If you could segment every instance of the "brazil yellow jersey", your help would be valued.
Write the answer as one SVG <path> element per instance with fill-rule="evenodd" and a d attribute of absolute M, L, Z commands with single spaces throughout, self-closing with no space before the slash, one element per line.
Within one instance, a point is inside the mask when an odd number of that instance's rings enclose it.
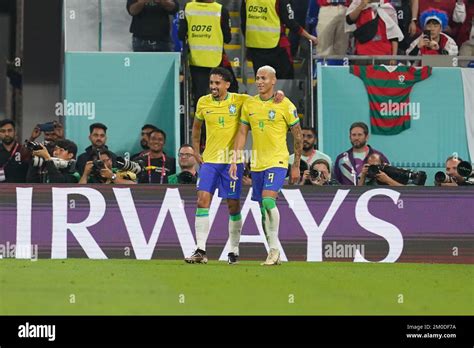
<path fill-rule="evenodd" d="M 215 100 L 211 94 L 204 96 L 199 99 L 195 116 L 199 120 L 204 121 L 206 125 L 206 147 L 203 156 L 203 161 L 207 163 L 230 163 L 232 159 L 232 155 L 234 146 L 234 141 L 239 125 L 242 105 L 250 96 L 244 94 L 228 93 L 226 99 L 222 101 Z"/>
<path fill-rule="evenodd" d="M 288 129 L 299 122 L 297 110 L 293 103 L 286 96 L 283 101 L 277 104 L 273 102 L 273 98 L 267 101 L 262 101 L 259 95 L 248 99 L 243 105 L 240 122 L 247 125 L 251 128 L 253 141 L 252 152 L 256 158 L 252 160 L 252 165 L 251 169 L 254 171 L 262 171 L 274 167 L 288 168 L 288 164 L 289 154 L 286 141 Z"/>

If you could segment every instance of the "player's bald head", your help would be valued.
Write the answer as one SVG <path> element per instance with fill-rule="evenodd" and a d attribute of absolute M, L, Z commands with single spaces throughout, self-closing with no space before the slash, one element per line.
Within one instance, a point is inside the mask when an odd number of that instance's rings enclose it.
<path fill-rule="evenodd" d="M 257 74 L 263 73 L 267 73 L 268 75 L 272 77 L 276 77 L 276 70 L 272 67 L 268 65 L 267 65 L 260 67 L 257 72 Z"/>

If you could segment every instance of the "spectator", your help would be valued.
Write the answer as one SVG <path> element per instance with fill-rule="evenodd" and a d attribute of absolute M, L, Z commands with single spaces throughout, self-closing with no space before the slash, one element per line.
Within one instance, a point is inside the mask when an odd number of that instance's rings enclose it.
<path fill-rule="evenodd" d="M 92 161 L 99 158 L 98 151 L 109 148 L 106 145 L 107 140 L 107 136 L 106 134 L 107 128 L 104 124 L 100 123 L 95 123 L 89 126 L 90 133 L 89 138 L 91 145 L 85 149 L 85 152 L 81 154 L 78 158 L 76 167 L 80 174 L 83 175 L 85 165 L 88 161 Z M 112 158 L 114 164 L 116 160 L 116 154 L 112 153 Z"/>
<path fill-rule="evenodd" d="M 44 140 L 42 143 L 47 149 L 51 157 L 55 148 L 55 141 L 62 139 L 64 139 L 64 129 L 62 124 L 56 121 L 52 121 L 41 125 L 40 124 L 36 125 L 31 134 L 29 141 L 36 142 L 36 139 L 40 136 L 42 131 L 44 134 Z"/>
<path fill-rule="evenodd" d="M 175 15 L 179 9 L 179 5 L 177 0 L 127 0 L 127 11 L 133 17 L 131 22 L 130 31 L 133 35 L 132 42 L 134 52 L 173 52 L 173 47 L 170 32 L 170 15 Z"/>
<path fill-rule="evenodd" d="M 420 23 L 423 27 L 424 31 L 418 38 L 414 40 L 406 52 L 409 55 L 449 55 L 456 56 L 458 53 L 458 48 L 454 40 L 447 35 L 441 32 L 447 26 L 448 20 L 446 12 L 434 9 L 428 9 L 420 15 Z"/>
<path fill-rule="evenodd" d="M 301 157 L 302 161 L 303 159 L 310 167 L 312 163 L 318 159 L 323 159 L 328 162 L 330 167 L 332 166 L 332 161 L 330 157 L 324 153 L 316 149 L 316 144 L 317 140 L 316 129 L 309 127 L 302 127 L 303 145 L 303 152 Z M 289 165 L 293 164 L 294 160 L 294 153 L 289 158 Z"/>
<path fill-rule="evenodd" d="M 179 174 L 174 174 L 169 176 L 168 181 L 169 184 L 196 184 L 198 176 L 198 173 L 196 169 L 196 165 L 197 163 L 192 145 L 188 144 L 183 144 L 180 148 L 178 152 L 178 160 L 181 171 Z"/>
<path fill-rule="evenodd" d="M 78 184 L 96 183 L 115 184 L 136 184 L 136 174 L 129 171 L 123 171 L 113 167 L 112 157 L 112 153 L 107 150 L 103 149 L 99 151 L 99 161 L 88 161 L 84 168 L 84 172 Z"/>
<path fill-rule="evenodd" d="M 340 184 L 347 185 L 357 185 L 358 180 L 357 179 L 360 175 L 367 161 L 369 156 L 375 153 L 379 154 L 382 162 L 385 163 L 389 163 L 389 160 L 380 152 L 374 149 L 369 145 L 367 143 L 369 138 L 368 127 L 364 122 L 354 122 L 350 128 L 350 141 L 352 145 L 352 148 L 338 155 L 335 162 L 334 169 L 335 178 Z"/>
<path fill-rule="evenodd" d="M 311 165 L 309 170 L 304 170 L 300 185 L 314 185 L 319 186 L 338 185 L 337 181 L 331 178 L 331 173 L 330 166 L 329 162 L 324 159 L 316 159 Z"/>
<path fill-rule="evenodd" d="M 28 160 L 29 158 L 27 149 L 17 142 L 16 137 L 16 127 L 14 121 L 9 119 L 0 121 L 0 182 L 13 183 L 22 183 L 26 182 L 26 178 L 28 167 Z"/>
<path fill-rule="evenodd" d="M 290 0 L 290 3 L 294 11 L 294 18 L 300 26 L 304 27 L 306 23 L 305 23 L 308 10 L 309 2 L 305 0 L 304 1 L 300 0 Z M 301 37 L 297 32 L 291 31 L 288 35 L 291 47 L 291 54 L 294 58 L 297 55 L 300 43 Z"/>
<path fill-rule="evenodd" d="M 369 172 L 369 166 L 380 166 L 388 163 L 383 163 L 380 153 L 373 153 L 367 157 L 367 161 L 364 165 L 358 181 L 358 186 L 374 186 L 378 185 L 399 186 L 404 186 L 404 185 L 396 181 L 390 177 L 383 171 L 379 170 L 379 172 L 372 176 Z"/>
<path fill-rule="evenodd" d="M 465 9 L 464 0 L 419 0 L 419 12 L 420 14 L 431 8 L 432 8 L 446 12 L 448 18 L 448 22 L 446 26 L 445 32 L 449 35 L 454 35 L 459 24 L 462 23 L 465 16 Z M 420 22 L 419 24 L 421 29 L 423 28 L 420 17 Z"/>
<path fill-rule="evenodd" d="M 298 24 L 294 18 L 294 14 L 289 0 L 243 0 L 241 6 L 241 24 L 242 32 L 245 36 L 248 56 L 253 63 L 254 74 L 256 74 L 259 68 L 266 65 L 269 65 L 276 69 L 277 79 L 294 79 L 293 59 L 290 50 L 290 44 L 285 32 L 287 27 L 317 45 L 317 38 L 311 35 Z"/>
<path fill-rule="evenodd" d="M 346 55 L 348 47 L 349 36 L 345 31 L 345 17 L 349 0 L 310 0 L 310 5 L 307 19 L 311 34 L 317 36 L 318 42 L 316 49 L 317 54 L 321 56 L 340 55 Z"/>
<path fill-rule="evenodd" d="M 391 0 L 390 2 L 394 8 L 397 14 L 398 24 L 405 38 L 399 43 L 398 50 L 398 55 L 405 55 L 406 50 L 415 37 L 418 29 L 417 26 L 418 16 L 419 0 Z"/>
<path fill-rule="evenodd" d="M 149 136 L 149 140 L 148 144 L 150 149 L 148 153 L 144 156 L 139 158 L 146 165 L 145 170 L 140 173 L 139 179 L 138 183 L 156 183 L 163 184 L 168 183 L 168 177 L 171 175 L 176 173 L 176 164 L 174 158 L 166 155 L 163 150 L 166 140 L 166 133 L 159 129 L 151 132 Z"/>
<path fill-rule="evenodd" d="M 187 3 L 185 7 L 185 16 L 180 20 L 178 37 L 183 41 L 187 38 L 190 50 L 189 57 L 190 70 L 192 82 L 192 89 L 195 107 L 199 98 L 209 93 L 209 76 L 211 69 L 220 66 L 224 67 L 231 72 L 233 78 L 229 90 L 232 92 L 238 92 L 238 85 L 228 58 L 224 50 L 224 43 L 230 43 L 232 38 L 230 18 L 228 10 L 223 6 L 213 0 L 197 0 L 199 1 Z"/>
<path fill-rule="evenodd" d="M 155 126 L 150 124 L 145 124 L 141 129 L 141 137 L 140 144 L 143 150 L 143 151 L 140 152 L 131 156 L 131 160 L 134 161 L 134 160 L 147 154 L 149 150 L 148 142 L 150 133 L 154 130 L 158 130 L 159 129 Z"/>
<path fill-rule="evenodd" d="M 465 7 L 465 17 L 462 16 L 458 19 L 462 20 L 457 29 L 455 38 L 458 46 L 460 46 L 460 56 L 474 56 L 474 0 L 467 0 Z"/>
<path fill-rule="evenodd" d="M 40 144 L 41 149 L 32 152 L 33 156 L 28 169 L 27 178 L 27 183 L 78 183 L 80 176 L 74 167 L 77 151 L 77 147 L 75 143 L 67 139 L 57 140 L 53 154 L 54 158 L 50 156 L 46 148 L 43 144 Z"/>
<path fill-rule="evenodd" d="M 346 18 L 346 32 L 353 32 L 355 40 L 355 53 L 358 55 L 396 55 L 398 50 L 398 42 L 403 40 L 403 34 L 399 27 L 396 12 L 392 5 L 386 0 L 382 0 L 374 2 L 369 0 L 354 0 L 348 8 Z"/>

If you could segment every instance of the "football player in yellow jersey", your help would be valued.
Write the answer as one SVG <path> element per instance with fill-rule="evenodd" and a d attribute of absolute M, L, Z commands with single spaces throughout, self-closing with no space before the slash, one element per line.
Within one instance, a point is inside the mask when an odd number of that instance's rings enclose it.
<path fill-rule="evenodd" d="M 228 256 L 229 265 L 238 262 L 238 249 L 242 224 L 240 209 L 240 197 L 242 180 L 231 179 L 228 174 L 230 159 L 230 152 L 233 148 L 233 142 L 239 126 L 240 113 L 243 102 L 250 96 L 228 92 L 232 79 L 230 72 L 223 68 L 219 67 L 211 70 L 210 75 L 210 88 L 211 94 L 204 96 L 199 99 L 193 125 L 192 136 L 192 143 L 197 161 L 201 166 L 199 172 L 197 186 L 198 194 L 195 224 L 197 247 L 196 251 L 190 257 L 184 258 L 187 263 L 207 263 L 206 244 L 209 232 L 209 210 L 213 193 L 217 187 L 219 191 L 219 197 L 226 199 L 230 215 L 229 222 L 229 235 L 231 250 Z M 201 127 L 204 121 L 206 125 L 206 147 L 201 159 L 200 152 Z M 241 179 L 244 169 L 243 164 L 239 163 L 236 167 L 236 173 Z"/>
<path fill-rule="evenodd" d="M 242 107 L 239 130 L 235 139 L 234 152 L 234 157 L 229 169 L 229 176 L 234 180 L 238 174 L 237 160 L 244 147 L 249 129 L 252 129 L 252 154 L 257 157 L 252 160 L 252 200 L 260 202 L 262 217 L 262 223 L 270 249 L 267 259 L 262 265 L 280 265 L 280 257 L 278 233 L 280 216 L 276 203 L 278 193 L 283 185 L 287 172 L 289 155 L 286 140 L 288 129 L 291 129 L 294 139 L 294 162 L 291 168 L 290 183 L 298 183 L 300 178 L 300 162 L 303 145 L 303 139 L 299 119 L 296 108 L 286 97 L 281 103 L 277 104 L 273 102 L 274 88 L 277 80 L 275 69 L 269 66 L 263 66 L 257 71 L 256 83 L 259 94 L 247 100 Z"/>
<path fill-rule="evenodd" d="M 239 123 L 242 105 L 250 96 L 244 94 L 228 93 L 232 78 L 228 70 L 224 68 L 218 67 L 211 70 L 209 81 L 211 94 L 199 98 L 192 131 L 192 143 L 197 161 L 201 166 L 199 172 L 197 185 L 198 195 L 195 225 L 197 245 L 196 251 L 184 260 L 189 263 L 207 263 L 206 248 L 206 243 L 209 233 L 209 210 L 212 198 L 216 188 L 219 188 L 219 197 L 226 199 L 229 212 L 229 237 L 231 250 L 228 256 L 228 264 L 234 264 L 238 262 L 240 234 L 242 226 L 240 210 L 240 197 L 244 167 L 243 163 L 236 164 L 236 170 L 237 180 L 229 177 L 229 168 L 232 157 L 235 136 L 239 128 Z M 200 152 L 201 127 L 204 121 L 206 125 L 206 147 L 201 159 Z M 284 98 L 284 93 L 279 91 L 275 94 L 277 102 Z"/>

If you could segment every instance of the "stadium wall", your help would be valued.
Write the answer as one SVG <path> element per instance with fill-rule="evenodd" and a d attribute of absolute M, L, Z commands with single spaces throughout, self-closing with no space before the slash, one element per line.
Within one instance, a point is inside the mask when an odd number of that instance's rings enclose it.
<path fill-rule="evenodd" d="M 447 157 L 456 153 L 465 160 L 469 160 L 464 104 L 464 99 L 473 96 L 464 96 L 461 68 L 433 68 L 432 76 L 425 80 L 415 84 L 410 95 L 410 102 L 418 105 L 420 109 L 416 119 L 412 118 L 411 127 L 399 134 L 390 136 L 378 135 L 370 135 L 369 144 L 383 152 L 395 166 L 427 171 L 428 177 L 426 185 L 433 185 L 434 173 L 440 170 L 444 170 L 444 163 Z M 333 158 L 351 147 L 349 140 L 349 127 L 353 122 L 362 121 L 370 126 L 368 96 L 364 85 L 361 79 L 349 73 L 349 67 L 322 66 L 319 62 L 317 67 L 318 85 L 318 113 L 319 149 Z"/>
<path fill-rule="evenodd" d="M 474 203 L 474 191 L 470 188 L 452 188 L 448 189 L 407 187 L 393 189 L 340 188 L 285 187 L 277 203 L 281 214 L 280 236 L 283 260 L 374 262 L 474 263 L 474 216 L 470 210 Z M 119 258 L 144 259 L 179 259 L 191 254 L 195 247 L 194 220 L 196 194 L 194 187 L 150 186 L 123 187 L 110 185 L 94 186 L 22 185 L 18 186 L 6 184 L 0 187 L 0 256 L 19 258 L 48 258 L 59 259 L 81 257 L 96 259 Z M 261 225 L 259 204 L 250 200 L 250 190 L 245 187 L 242 197 L 243 228 L 240 253 L 243 260 L 264 259 L 268 248 Z M 209 258 L 225 260 L 228 250 L 228 215 L 225 202 L 214 194 L 210 212 L 211 231 L 208 242 Z"/>
<path fill-rule="evenodd" d="M 65 79 L 64 100 L 59 111 L 64 113 L 68 138 L 76 142 L 81 153 L 90 143 L 88 137 L 90 124 L 98 122 L 103 123 L 109 127 L 107 144 L 118 156 L 127 152 L 131 154 L 141 151 L 139 143 L 141 128 L 144 124 L 153 124 L 164 130 L 168 134 L 164 152 L 174 157 L 181 142 L 180 136 L 179 91 L 179 74 L 180 58 L 178 53 L 107 53 L 65 52 Z"/>

